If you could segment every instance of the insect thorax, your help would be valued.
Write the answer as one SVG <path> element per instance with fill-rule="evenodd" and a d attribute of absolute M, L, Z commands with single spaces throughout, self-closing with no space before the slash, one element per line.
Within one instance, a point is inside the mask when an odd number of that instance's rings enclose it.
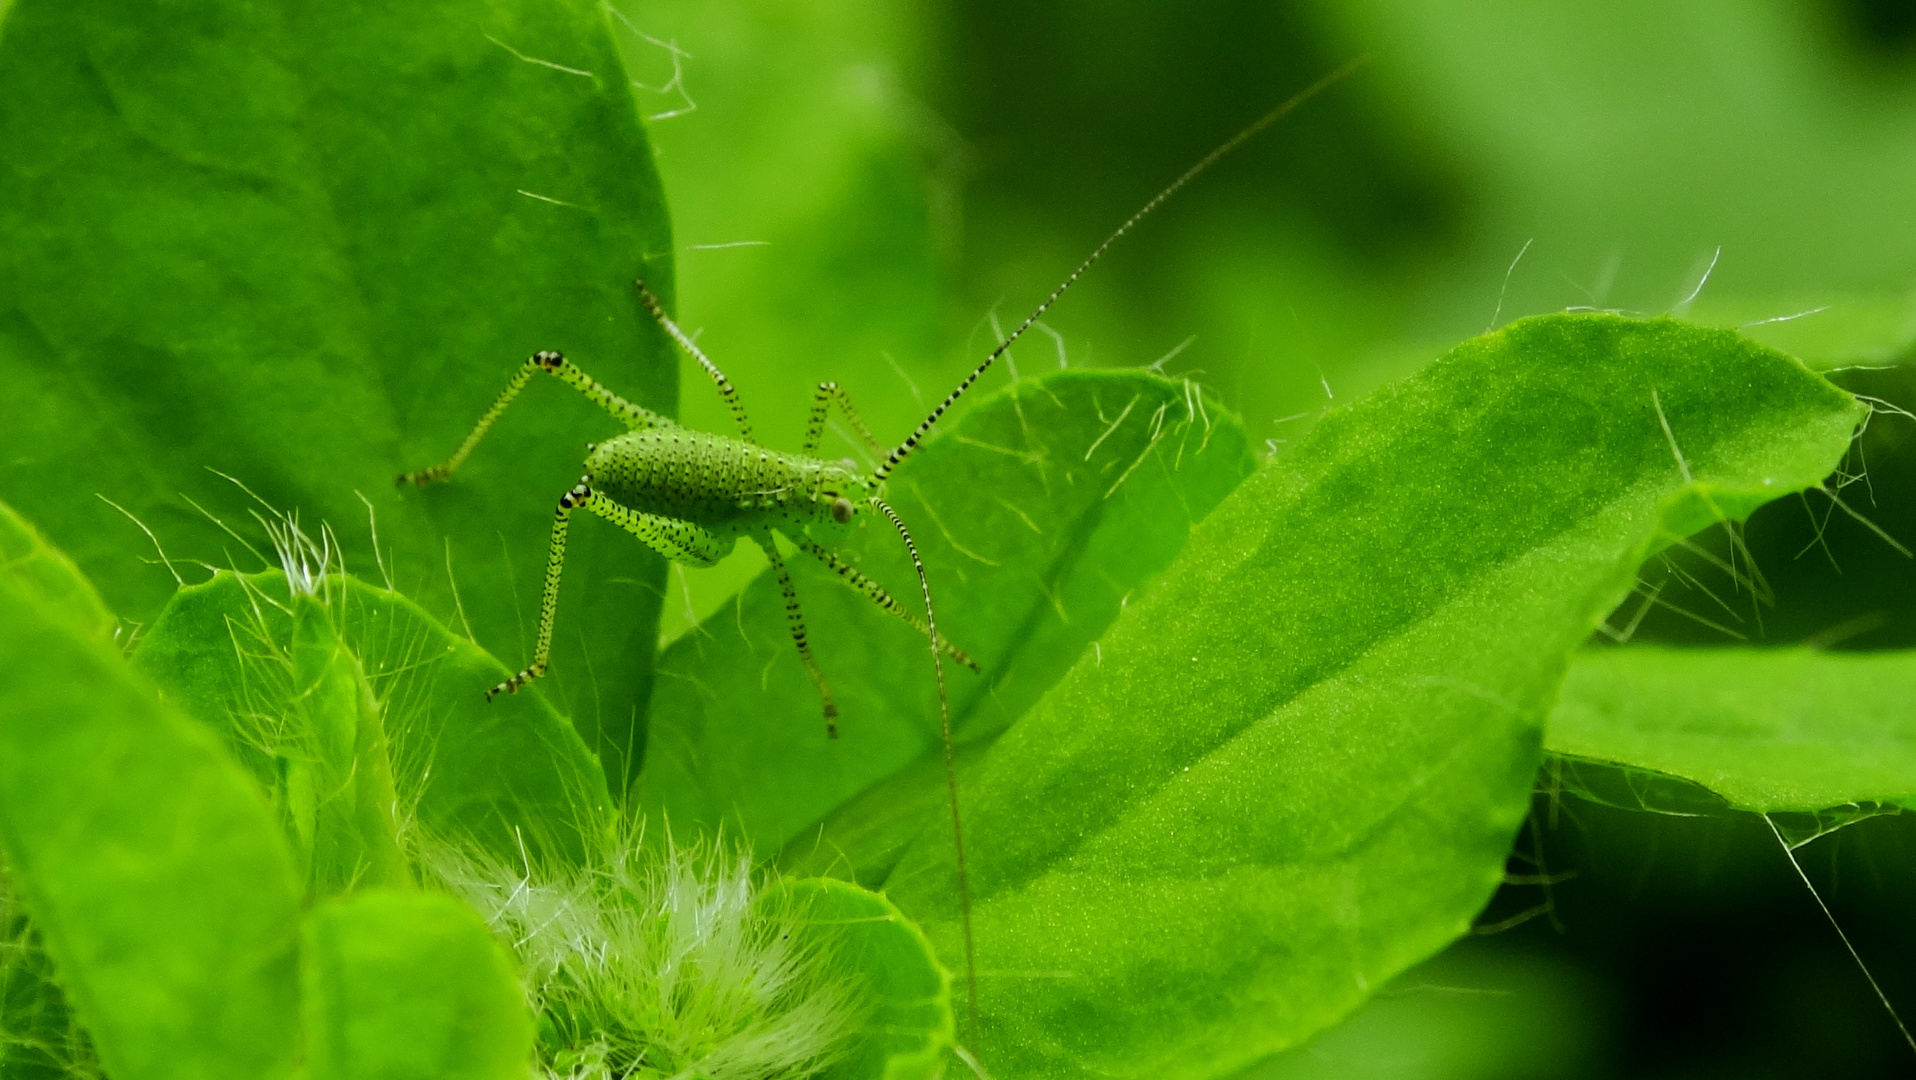
<path fill-rule="evenodd" d="M 675 426 L 627 432 L 595 446 L 586 461 L 588 483 L 596 490 L 634 510 L 698 524 L 714 531 L 753 532 L 764 526 L 833 524 L 832 506 L 841 496 L 862 509 L 865 500 L 877 492 L 875 483 L 842 464 L 797 454 L 782 453 L 736 439 Z"/>

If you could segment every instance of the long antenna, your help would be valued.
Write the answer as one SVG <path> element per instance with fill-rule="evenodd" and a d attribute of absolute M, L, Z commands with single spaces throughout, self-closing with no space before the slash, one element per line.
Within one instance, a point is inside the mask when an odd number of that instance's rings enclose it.
<path fill-rule="evenodd" d="M 968 869 L 964 849 L 962 822 L 959 805 L 952 728 L 929 584 L 923 563 L 907 528 L 897 513 L 881 499 L 874 497 L 870 500 L 891 522 L 901 535 L 920 581 L 926 612 L 926 625 L 931 646 L 940 706 L 942 742 L 960 901 L 967 984 L 969 1031 L 974 1043 L 977 1037 L 978 1017 L 975 946 L 972 924 Z"/>
<path fill-rule="evenodd" d="M 899 463 L 906 459 L 945 412 L 1122 236 L 1200 174 L 1237 148 L 1315 96 L 1359 70 L 1369 58 L 1361 56 L 1330 73 L 1270 111 L 1202 158 L 1157 194 L 1114 231 L 1047 296 L 970 374 L 931 412 L 903 442 L 893 449 L 875 471 L 875 479 L 883 481 Z"/>
<path fill-rule="evenodd" d="M 1231 152 L 1316 95 L 1359 70 L 1368 58 L 1358 57 L 1271 110 L 1206 155 L 1168 185 L 1114 231 L 985 358 L 875 470 L 875 479 L 882 481 L 903 461 L 956 400 L 990 368 L 1115 242 L 1179 190 Z M 950 714 L 928 579 L 912 538 L 900 516 L 884 501 L 874 496 L 870 502 L 890 520 L 903 539 L 921 584 L 940 704 L 945 775 L 947 784 L 961 914 L 971 1038 L 976 1039 L 978 1030 L 977 975 L 969 880 L 960 809 Z"/>

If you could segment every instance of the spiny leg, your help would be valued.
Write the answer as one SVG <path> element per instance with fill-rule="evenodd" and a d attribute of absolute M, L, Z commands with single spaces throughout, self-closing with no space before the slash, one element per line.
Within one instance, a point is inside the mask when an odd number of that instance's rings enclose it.
<path fill-rule="evenodd" d="M 906 609 L 877 583 L 837 557 L 835 553 L 806 538 L 800 538 L 796 542 L 799 547 L 841 576 L 848 585 L 874 602 L 877 606 L 907 623 L 921 634 L 931 635 L 927 625 Z M 979 665 L 946 639 L 939 637 L 938 646 L 953 659 L 975 672 L 980 672 Z"/>
<path fill-rule="evenodd" d="M 545 371 L 577 389 L 595 403 L 633 430 L 660 426 L 671 423 L 667 418 L 626 400 L 599 383 L 567 360 L 558 351 L 541 351 L 528 358 L 513 375 L 505 388 L 479 420 L 472 431 L 449 459 L 442 463 L 399 475 L 396 483 L 422 485 L 447 479 L 469 455 L 483 436 L 536 372 Z"/>
<path fill-rule="evenodd" d="M 785 602 L 787 615 L 793 639 L 800 656 L 816 684 L 822 697 L 828 736 L 835 739 L 838 735 L 836 723 L 837 711 L 831 692 L 811 651 L 801 609 L 794 586 L 788 571 L 777 551 L 775 541 L 769 534 L 757 539 L 778 578 Z"/>
<path fill-rule="evenodd" d="M 977 1038 L 978 1022 L 976 960 L 967 862 L 964 847 L 951 721 L 930 589 L 924 566 L 904 522 L 888 504 L 875 497 L 870 502 L 890 520 L 900 534 L 921 584 L 940 708 L 942 746 L 949 801 L 960 904 L 967 981 L 970 1029 L 973 1039 Z"/>
<path fill-rule="evenodd" d="M 696 524 L 633 510 L 598 492 L 591 492 L 583 503 L 585 508 L 620 526 L 667 559 L 699 567 L 712 567 L 728 552 L 735 539 L 728 540 Z"/>
<path fill-rule="evenodd" d="M 551 641 L 561 579 L 570 513 L 591 496 L 586 480 L 583 480 L 559 499 L 545 574 L 537 636 L 533 660 L 526 668 L 486 692 L 487 701 L 502 693 L 516 693 L 519 688 L 544 674 L 549 663 Z"/>
<path fill-rule="evenodd" d="M 486 693 L 488 700 L 501 693 L 512 693 L 545 673 L 548 668 L 570 513 L 581 506 L 623 527 L 666 558 L 699 566 L 713 566 L 725 552 L 724 540 L 699 526 L 632 510 L 589 488 L 589 476 L 561 497 L 556 515 L 546 571 L 534 657 L 531 665 Z"/>
<path fill-rule="evenodd" d="M 682 349 L 696 360 L 713 380 L 733 417 L 742 439 L 747 442 L 755 442 L 750 422 L 736 390 L 721 371 L 673 321 L 666 313 L 656 295 L 651 292 L 643 280 L 635 281 L 643 304 L 651 315 Z"/>
<path fill-rule="evenodd" d="M 824 381 L 817 386 L 812 403 L 807 433 L 800 452 L 808 454 L 815 453 L 821 441 L 826 424 L 829 405 L 836 400 L 851 427 L 874 453 L 882 457 L 887 453 L 887 448 L 876 439 L 852 405 L 848 395 L 835 381 Z"/>

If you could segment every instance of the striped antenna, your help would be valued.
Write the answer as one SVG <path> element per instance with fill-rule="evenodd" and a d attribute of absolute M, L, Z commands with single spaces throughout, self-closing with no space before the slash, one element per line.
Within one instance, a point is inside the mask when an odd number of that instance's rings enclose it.
<path fill-rule="evenodd" d="M 942 743 L 962 925 L 970 1037 L 976 1042 L 978 1027 L 977 974 L 968 867 L 964 847 L 951 720 L 930 588 L 924 565 L 907 528 L 895 510 L 881 499 L 873 497 L 871 501 L 894 525 L 903 540 L 921 585 L 926 612 L 926 628 L 930 640 L 940 708 Z"/>
<path fill-rule="evenodd" d="M 1369 58 L 1360 56 L 1329 74 L 1270 111 L 1205 156 L 1168 185 L 1114 231 L 1001 342 L 992 351 L 875 470 L 875 479 L 884 481 L 893 469 L 908 457 L 945 412 L 1122 236 L 1200 174 L 1237 148 L 1315 96 L 1357 71 Z"/>

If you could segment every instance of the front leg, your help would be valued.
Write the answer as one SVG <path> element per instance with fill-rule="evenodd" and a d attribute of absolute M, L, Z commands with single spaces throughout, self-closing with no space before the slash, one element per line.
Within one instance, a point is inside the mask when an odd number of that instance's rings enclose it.
<path fill-rule="evenodd" d="M 869 448 L 880 457 L 886 454 L 887 448 L 877 440 L 851 403 L 847 392 L 835 381 L 820 382 L 816 389 L 810 411 L 807 432 L 801 448 L 801 453 L 812 454 L 817 451 L 825 430 L 829 406 L 836 401 L 854 431 Z"/>
<path fill-rule="evenodd" d="M 657 297 L 641 279 L 635 282 L 642 303 L 653 318 L 678 345 L 699 364 L 714 382 L 734 420 L 741 439 L 749 443 L 756 443 L 752 427 L 738 393 L 720 369 L 702 352 L 694 341 L 667 314 Z"/>
<path fill-rule="evenodd" d="M 827 549 L 808 538 L 800 537 L 794 541 L 802 549 L 836 573 L 851 587 L 869 599 L 880 608 L 905 622 L 922 634 L 929 636 L 930 632 L 925 623 L 910 612 L 881 586 Z M 975 673 L 980 672 L 980 666 L 966 654 L 940 635 L 936 641 L 940 650 Z"/>

